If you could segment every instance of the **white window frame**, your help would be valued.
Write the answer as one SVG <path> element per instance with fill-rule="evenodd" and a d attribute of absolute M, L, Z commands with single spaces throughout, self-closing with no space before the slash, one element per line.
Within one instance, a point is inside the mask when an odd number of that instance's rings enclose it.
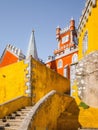
<path fill-rule="evenodd" d="M 63 73 L 64 77 L 68 78 L 68 65 L 67 65 L 65 66 L 64 67 L 64 71 L 63 69 L 64 75 Z"/>
<path fill-rule="evenodd" d="M 75 52 L 72 56 L 72 63 L 74 63 L 78 62 L 78 54 L 76 53 Z"/>
<path fill-rule="evenodd" d="M 88 31 L 86 31 L 83 38 L 83 47 L 82 51 L 83 55 L 85 54 L 88 48 Z"/>
<path fill-rule="evenodd" d="M 67 35 L 63 37 L 62 40 L 62 44 L 63 44 L 69 41 L 69 35 Z"/>
<path fill-rule="evenodd" d="M 59 59 L 57 64 L 58 68 L 62 68 L 63 66 L 63 60 L 61 59 Z"/>

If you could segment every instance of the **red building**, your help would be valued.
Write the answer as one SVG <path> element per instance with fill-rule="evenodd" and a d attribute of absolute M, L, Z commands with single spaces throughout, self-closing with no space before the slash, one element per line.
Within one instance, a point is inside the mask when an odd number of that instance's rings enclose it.
<path fill-rule="evenodd" d="M 72 19 L 71 18 L 69 27 L 67 27 L 61 30 L 61 28 L 59 27 L 56 28 L 56 37 L 58 44 L 58 48 L 54 51 L 54 55 L 53 56 L 49 56 L 47 61 L 46 62 L 46 66 L 54 70 L 58 73 L 70 79 L 70 68 L 71 64 L 75 63 L 76 61 L 77 63 L 78 57 L 77 52 L 78 54 L 77 41 L 77 31 L 75 27 L 75 21 L 76 20 Z"/>
<path fill-rule="evenodd" d="M 25 58 L 25 57 L 20 49 L 17 48 L 12 45 L 8 44 L 5 49 L 0 59 L 0 67 L 4 67 L 5 66 L 19 61 Z"/>

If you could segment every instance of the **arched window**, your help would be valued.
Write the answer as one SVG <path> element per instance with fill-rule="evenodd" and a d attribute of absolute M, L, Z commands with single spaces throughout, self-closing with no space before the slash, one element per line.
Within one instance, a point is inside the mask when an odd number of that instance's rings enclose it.
<path fill-rule="evenodd" d="M 76 63 L 78 60 L 78 56 L 76 52 L 74 55 L 73 53 L 72 59 L 72 63 Z"/>
<path fill-rule="evenodd" d="M 83 38 L 83 46 L 82 53 L 85 54 L 88 48 L 88 32 L 86 31 Z"/>
<path fill-rule="evenodd" d="M 63 66 L 63 62 L 61 58 L 58 62 L 57 66 L 59 67 L 57 68 L 62 68 Z"/>

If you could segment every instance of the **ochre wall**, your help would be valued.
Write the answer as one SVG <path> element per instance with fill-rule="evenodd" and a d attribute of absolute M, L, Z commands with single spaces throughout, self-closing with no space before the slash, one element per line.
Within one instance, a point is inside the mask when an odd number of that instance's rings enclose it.
<path fill-rule="evenodd" d="M 32 89 L 33 103 L 35 103 L 42 97 L 50 91 L 52 90 L 56 90 L 61 93 L 65 93 L 64 92 L 68 93 L 70 88 L 69 80 L 63 77 L 52 70 L 48 68 L 43 64 L 33 59 L 32 60 Z"/>
<path fill-rule="evenodd" d="M 25 62 L 24 61 L 20 61 L 22 62 L 19 62 L 9 65 L 5 67 L 0 68 L 0 104 L 13 99 L 14 98 L 18 97 L 19 96 L 26 96 L 25 91 L 27 88 L 25 84 L 27 80 L 26 77 L 26 73 L 27 73 L 26 69 L 28 65 L 23 63 Z"/>
<path fill-rule="evenodd" d="M 28 106 L 30 103 L 31 102 L 29 97 L 24 96 L 20 96 L 20 97 L 15 98 L 9 101 L 5 102 L 1 104 L 0 105 L 0 118 L 4 118 L 3 117 L 8 115 L 12 113 L 13 112 L 17 111 L 17 110 L 22 108 L 23 107 Z"/>
<path fill-rule="evenodd" d="M 96 7 L 94 8 L 92 8 L 91 14 L 88 18 L 88 22 L 87 20 L 86 24 L 82 30 L 80 34 L 81 34 L 79 37 L 79 58 L 80 60 L 83 56 L 82 51 L 82 46 L 84 34 L 87 30 L 88 32 L 88 49 L 85 54 L 84 56 L 88 54 L 93 51 L 98 50 L 98 19 L 97 21 L 98 17 L 98 0 L 96 0 Z"/>
<path fill-rule="evenodd" d="M 37 111 L 35 115 L 34 116 L 32 124 L 33 126 L 32 125 L 32 130 L 36 129 L 37 130 L 47 130 L 45 129 L 52 130 L 65 130 L 63 129 L 67 128 L 67 130 L 77 130 L 80 126 L 79 121 L 78 123 L 78 118 L 79 110 L 75 101 L 73 98 L 66 95 L 60 94 L 55 94 L 52 96 L 43 103 Z"/>

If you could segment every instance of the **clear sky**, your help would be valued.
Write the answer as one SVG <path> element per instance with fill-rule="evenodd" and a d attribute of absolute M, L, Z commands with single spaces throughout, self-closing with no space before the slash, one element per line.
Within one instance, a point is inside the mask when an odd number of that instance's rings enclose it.
<path fill-rule="evenodd" d="M 56 28 L 58 25 L 62 28 L 66 27 L 68 25 L 71 18 L 72 16 L 76 21 L 76 28 L 78 25 L 79 17 L 81 16 L 82 12 L 82 10 L 84 7 L 85 0 L 0 0 L 0 57 L 2 53 L 7 44 L 9 43 L 21 49 L 24 54 L 26 55 L 29 39 L 33 28 L 35 31 L 35 36 L 37 49 L 39 58 L 43 59 L 45 61 L 49 55 L 53 55 L 53 51 L 57 48 L 56 33 Z"/>

